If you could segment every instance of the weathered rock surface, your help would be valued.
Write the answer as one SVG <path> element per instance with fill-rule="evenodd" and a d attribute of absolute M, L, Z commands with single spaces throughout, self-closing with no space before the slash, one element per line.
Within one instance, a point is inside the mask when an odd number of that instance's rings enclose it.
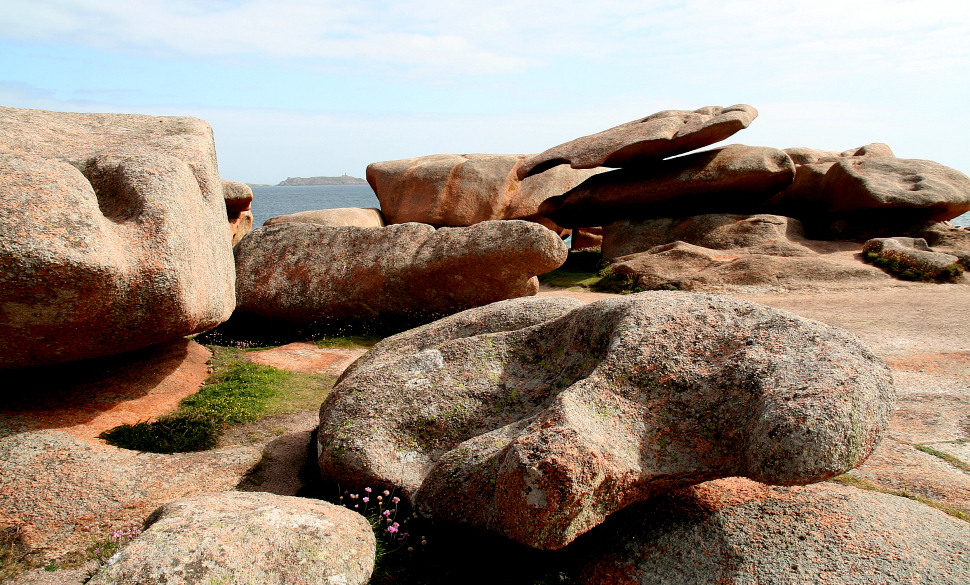
<path fill-rule="evenodd" d="M 736 254 L 755 253 L 782 256 L 815 256 L 815 252 L 800 242 L 805 240 L 803 227 L 799 221 L 791 218 L 766 214 L 747 215 L 729 214 L 709 214 L 683 218 L 661 218 L 646 220 L 622 220 L 605 226 L 602 246 L 604 262 L 618 257 L 647 251 L 655 247 L 679 241 L 715 250 L 736 250 Z"/>
<path fill-rule="evenodd" d="M 619 513 L 587 538 L 578 553 L 575 581 L 589 584 L 692 585 L 710 582 L 727 585 L 773 584 L 866 585 L 877 583 L 913 583 L 947 585 L 961 582 L 970 571 L 970 525 L 920 503 L 904 498 L 827 483 L 802 487 L 771 487 L 740 479 L 725 479 L 698 485 L 679 493 L 640 504 Z"/>
<path fill-rule="evenodd" d="M 232 489 L 260 459 L 260 450 L 253 447 L 230 447 L 204 452 L 167 455 L 136 452 L 82 441 L 63 431 L 28 431 L 0 438 L 0 523 L 22 527 L 26 545 L 34 549 L 42 549 L 53 558 L 70 551 L 83 550 L 94 540 L 105 538 L 109 530 L 140 522 L 156 507 L 174 498 Z"/>
<path fill-rule="evenodd" d="M 208 329 L 227 319 L 234 305 L 234 279 L 229 228 L 210 126 L 198 119 L 114 114 L 75 114 L 0 108 L 0 368 L 56 363 L 124 352 Z"/>
<path fill-rule="evenodd" d="M 825 253 L 806 256 L 778 256 L 744 249 L 732 250 L 717 250 L 678 241 L 668 244 L 657 246 L 645 252 L 614 258 L 610 266 L 612 274 L 631 279 L 635 289 L 650 290 L 665 288 L 695 291 L 717 291 L 729 287 L 762 287 L 772 289 L 842 287 L 849 286 L 888 284 L 894 279 L 881 270 L 858 260 L 859 245 L 835 241 L 833 249 Z"/>
<path fill-rule="evenodd" d="M 562 168 L 534 177 L 520 180 L 515 173 L 522 163 L 523 155 L 459 154 L 439 154 L 410 159 L 373 163 L 367 167 L 367 179 L 378 198 L 388 224 L 416 222 L 440 226 L 469 226 L 479 222 L 490 220 L 530 218 L 558 231 L 559 227 L 533 217 L 542 201 L 549 197 L 563 194 L 599 171 Z"/>
<path fill-rule="evenodd" d="M 957 256 L 932 250 L 923 238 L 896 237 L 894 238 L 876 238 L 868 240 L 863 246 L 863 252 L 868 261 L 889 260 L 892 265 L 890 271 L 899 276 L 914 280 L 935 279 L 950 280 L 963 272 Z"/>
<path fill-rule="evenodd" d="M 806 163 L 796 165 L 795 180 L 790 187 L 767 203 L 767 210 L 803 219 L 812 237 L 827 237 L 858 238 L 911 232 L 926 223 L 949 220 L 970 210 L 970 178 L 960 172 L 931 161 L 895 158 L 886 145 L 874 144 L 832 157 L 820 157 L 816 163 L 810 158 L 795 156 Z"/>
<path fill-rule="evenodd" d="M 688 152 L 723 140 L 749 125 L 758 114 L 756 109 L 748 105 L 741 104 L 728 107 L 709 106 L 692 111 L 667 110 L 553 147 L 539 154 L 527 158 L 517 170 L 517 176 L 522 179 L 566 163 L 575 169 L 591 169 L 597 167 L 625 167 L 634 165 L 646 160 L 656 160 Z"/>
<path fill-rule="evenodd" d="M 603 240 L 603 227 L 593 227 L 591 228 L 580 228 L 572 230 L 571 237 L 571 249 L 576 250 L 592 249 L 601 248 Z"/>
<path fill-rule="evenodd" d="M 588 179 L 567 193 L 547 199 L 540 205 L 538 213 L 567 228 L 603 226 L 622 219 L 690 216 L 708 213 L 758 213 L 764 202 L 790 185 L 794 176 L 794 164 L 784 151 L 771 148 L 732 145 L 726 147 L 599 174 Z"/>
<path fill-rule="evenodd" d="M 317 500 L 261 493 L 225 492 L 168 502 L 153 513 L 147 529 L 107 562 L 88 583 L 95 585 L 191 585 L 205 583 L 315 585 L 319 584 L 362 585 L 369 581 L 375 563 L 375 536 L 364 517 L 348 509 Z"/>
<path fill-rule="evenodd" d="M 472 310 L 384 340 L 348 369 L 321 408 L 319 459 L 323 477 L 343 483 L 398 487 L 422 515 L 489 529 L 535 548 L 558 549 L 623 507 L 685 485 L 736 475 L 776 484 L 799 484 L 822 480 L 861 464 L 874 447 L 892 414 L 893 394 L 889 369 L 854 338 L 840 330 L 751 303 L 707 295 L 661 292 L 609 299 L 571 310 L 564 299 L 519 299 Z"/>
<path fill-rule="evenodd" d="M 309 223 L 332 226 L 381 227 L 385 226 L 384 218 L 380 210 L 376 208 L 336 208 L 329 209 L 304 211 L 285 215 L 271 217 L 264 222 L 264 226 L 274 225 L 280 223 Z"/>
<path fill-rule="evenodd" d="M 223 180 L 223 189 L 233 246 L 252 230 L 254 218 L 250 210 L 253 196 L 250 186 L 240 182 Z"/>
<path fill-rule="evenodd" d="M 306 325 L 348 322 L 363 323 L 394 320 L 425 321 L 503 299 L 536 294 L 538 287 L 536 276 L 562 265 L 568 250 L 558 235 L 537 224 L 522 221 L 491 221 L 464 228 L 442 228 L 437 230 L 426 224 L 409 223 L 378 228 L 337 227 L 300 223 L 283 223 L 254 230 L 236 249 L 238 313 Z"/>

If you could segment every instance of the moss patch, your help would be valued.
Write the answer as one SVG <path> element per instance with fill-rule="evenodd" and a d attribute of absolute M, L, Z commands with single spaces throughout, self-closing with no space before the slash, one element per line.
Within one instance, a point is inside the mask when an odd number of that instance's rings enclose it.
<path fill-rule="evenodd" d="M 875 252 L 866 252 L 863 256 L 864 261 L 880 268 L 902 280 L 912 281 L 945 283 L 957 280 L 961 277 L 963 270 L 959 264 L 952 264 L 945 267 L 940 272 L 935 274 L 927 272 L 919 267 L 892 257 L 885 257 Z"/>
<path fill-rule="evenodd" d="M 903 497 L 912 500 L 916 501 L 942 511 L 954 517 L 970 523 L 970 514 L 953 506 L 927 498 L 902 490 L 887 488 L 848 474 L 844 474 L 828 480 L 844 485 L 861 489 Z"/>

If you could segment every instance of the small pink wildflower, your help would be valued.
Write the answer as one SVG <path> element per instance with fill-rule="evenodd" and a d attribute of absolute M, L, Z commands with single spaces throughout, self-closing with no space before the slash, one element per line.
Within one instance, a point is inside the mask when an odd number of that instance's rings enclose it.
<path fill-rule="evenodd" d="M 398 532 L 399 526 L 396 522 L 387 528 L 389 529 L 387 529 L 389 533 L 393 534 L 397 532 Z"/>
<path fill-rule="evenodd" d="M 392 498 L 392 502 L 396 504 L 400 502 L 400 498 L 395 496 L 395 497 Z"/>
<path fill-rule="evenodd" d="M 391 515 L 391 511 L 390 510 L 386 510 L 383 512 L 383 516 L 388 517 Z"/>
<path fill-rule="evenodd" d="M 370 493 L 371 493 L 372 489 L 369 487 L 365 487 L 365 492 Z"/>
<path fill-rule="evenodd" d="M 384 490 L 383 493 L 384 496 L 389 496 L 390 494 L 391 493 L 387 490 Z"/>
<path fill-rule="evenodd" d="M 365 496 L 365 497 L 362 498 L 362 500 L 364 503 L 368 503 L 369 502 L 369 498 Z"/>

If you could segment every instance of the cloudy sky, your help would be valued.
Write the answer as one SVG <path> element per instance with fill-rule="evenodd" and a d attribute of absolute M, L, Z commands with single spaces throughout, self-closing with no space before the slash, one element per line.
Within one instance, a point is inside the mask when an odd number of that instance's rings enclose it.
<path fill-rule="evenodd" d="M 932 159 L 970 174 L 970 2 L 964 0 L 665 1 L 661 0 L 541 1 L 209 0 L 0 0 L 0 105 L 68 111 L 127 112 L 201 117 L 213 125 L 223 178 L 273 184 L 289 176 L 363 174 L 367 163 L 444 152 L 534 153 L 564 141 L 662 110 L 749 103 L 761 111 L 758 120 L 731 141 L 777 147 L 808 146 L 839 151 L 873 142 L 888 142 L 899 157 Z"/>

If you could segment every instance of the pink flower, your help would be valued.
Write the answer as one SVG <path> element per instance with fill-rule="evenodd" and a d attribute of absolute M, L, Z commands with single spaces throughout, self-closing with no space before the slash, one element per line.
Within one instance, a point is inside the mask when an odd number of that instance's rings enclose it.
<path fill-rule="evenodd" d="M 370 493 L 371 493 L 372 489 L 369 487 L 365 487 L 365 492 Z"/>
<path fill-rule="evenodd" d="M 391 512 L 390 510 L 386 510 L 383 512 L 383 516 L 388 517 L 390 516 Z"/>
<path fill-rule="evenodd" d="M 364 503 L 368 503 L 369 502 L 369 498 L 367 497 L 363 497 L 362 500 Z"/>
<path fill-rule="evenodd" d="M 400 502 L 400 498 L 395 496 L 395 497 L 392 498 L 392 502 L 396 504 Z"/>
<path fill-rule="evenodd" d="M 387 490 L 384 490 L 383 493 L 384 496 L 389 496 L 390 494 L 391 493 Z"/>
<path fill-rule="evenodd" d="M 398 527 L 399 527 L 398 523 L 395 523 L 388 527 L 388 532 L 393 534 L 394 533 L 398 532 Z"/>

